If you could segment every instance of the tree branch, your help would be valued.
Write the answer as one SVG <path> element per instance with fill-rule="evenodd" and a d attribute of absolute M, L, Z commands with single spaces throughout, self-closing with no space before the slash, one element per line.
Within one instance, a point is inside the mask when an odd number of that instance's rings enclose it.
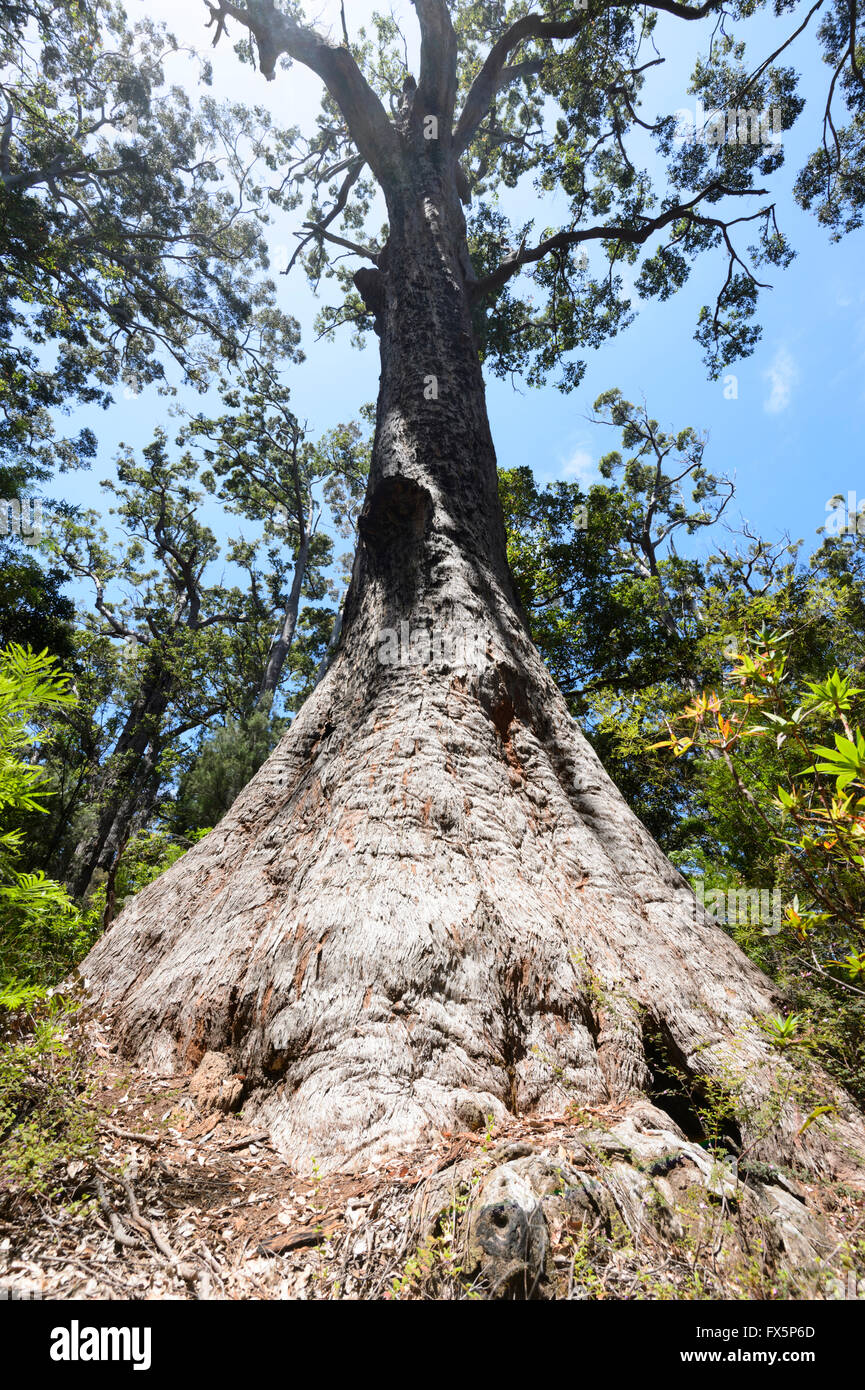
<path fill-rule="evenodd" d="M 348 170 L 333 207 L 318 224 L 304 224 L 312 229 L 307 236 L 302 238 L 287 267 L 285 273 L 289 273 L 304 247 L 316 235 L 327 236 L 327 230 L 345 208 L 352 188 L 357 181 L 364 167 L 363 158 L 356 157 L 350 161 Z M 348 249 L 356 249 L 359 254 L 368 255 L 372 260 L 377 259 L 371 250 L 352 246 Z"/>
<path fill-rule="evenodd" d="M 629 0 L 601 0 L 591 14 L 587 10 L 576 18 L 561 21 L 549 20 L 538 14 L 524 16 L 509 27 L 493 45 L 470 88 L 454 136 L 454 145 L 458 156 L 468 147 L 481 122 L 495 100 L 508 57 L 523 43 L 531 40 L 548 41 L 575 38 L 605 10 L 624 7 Z M 690 6 L 675 0 L 647 0 L 646 8 L 665 12 L 686 20 L 698 20 L 721 8 L 723 0 L 704 0 L 700 5 Z"/>
<path fill-rule="evenodd" d="M 273 0 L 248 0 L 245 7 L 228 0 L 205 0 L 211 17 L 207 27 L 215 26 L 214 45 L 225 31 L 226 20 L 230 18 L 245 26 L 255 38 L 258 49 L 260 70 L 268 80 L 274 80 L 276 61 L 284 53 L 318 75 L 341 110 L 356 146 L 379 180 L 384 185 L 400 161 L 400 151 L 396 133 L 382 105 L 347 48 L 332 45 L 315 30 L 278 11 Z"/>
<path fill-rule="evenodd" d="M 380 253 L 372 248 L 339 236 L 328 231 L 324 223 L 304 223 L 304 228 L 308 229 L 310 238 L 320 238 L 367 259 L 378 265 Z"/>
<path fill-rule="evenodd" d="M 447 0 L 413 0 L 421 32 L 420 82 L 418 88 L 417 99 L 423 114 L 434 113 L 440 117 L 446 131 L 450 130 L 456 99 L 457 75 L 457 39 L 453 26 Z"/>
<path fill-rule="evenodd" d="M 0 175 L 5 183 L 9 178 L 11 170 L 9 153 L 13 122 L 13 108 L 10 100 L 6 97 L 6 112 L 4 117 L 2 139 L 0 139 Z"/>
<path fill-rule="evenodd" d="M 539 261 L 552 252 L 567 249 L 582 242 L 594 240 L 620 241 L 634 245 L 642 245 L 656 232 L 684 217 L 718 226 L 726 226 L 720 219 L 701 218 L 694 210 L 699 202 L 713 194 L 733 196 L 760 195 L 767 193 L 765 189 L 735 189 L 713 182 L 686 203 L 675 205 L 656 217 L 648 220 L 640 227 L 613 225 L 561 231 L 530 248 L 521 246 L 518 252 L 504 260 L 493 272 L 471 286 L 472 298 L 479 299 L 499 289 L 524 266 Z"/>

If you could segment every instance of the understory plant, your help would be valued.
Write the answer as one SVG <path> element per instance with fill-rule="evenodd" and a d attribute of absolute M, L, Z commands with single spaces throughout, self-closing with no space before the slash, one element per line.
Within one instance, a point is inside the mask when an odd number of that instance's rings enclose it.
<path fill-rule="evenodd" d="M 45 800 L 52 792 L 47 772 L 37 761 L 38 749 L 50 734 L 52 720 L 57 713 L 76 704 L 68 676 L 59 671 L 55 660 L 45 651 L 37 653 L 13 643 L 0 651 L 0 1007 L 15 1008 L 28 1005 L 54 983 L 81 954 L 82 917 L 63 886 L 40 871 L 24 872 L 18 868 L 22 845 L 21 817 L 45 812 Z"/>
<path fill-rule="evenodd" d="M 682 712 L 667 721 L 668 737 L 652 746 L 700 762 L 707 784 L 714 786 L 715 796 L 733 797 L 736 816 L 771 847 L 772 882 L 748 886 L 780 893 L 783 911 L 763 921 L 736 914 L 725 923 L 745 950 L 784 986 L 793 1005 L 790 1014 L 765 1019 L 766 1034 L 779 1049 L 807 1046 L 816 1051 L 857 1096 L 865 1089 L 865 848 L 865 739 L 861 727 L 865 690 L 836 668 L 817 681 L 795 675 L 786 654 L 790 633 L 764 629 L 742 636 L 719 689 L 696 693 Z M 715 863 L 681 864 L 687 873 L 716 888 L 738 883 L 735 871 L 725 872 L 723 844 Z"/>

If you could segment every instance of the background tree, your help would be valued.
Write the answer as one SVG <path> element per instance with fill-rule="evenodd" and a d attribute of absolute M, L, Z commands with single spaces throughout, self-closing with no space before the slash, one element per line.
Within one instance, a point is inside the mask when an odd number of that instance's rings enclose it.
<path fill-rule="evenodd" d="M 40 562 L 32 553 L 30 548 L 16 543 L 0 541 L 0 646 L 31 644 L 38 650 L 47 650 L 66 664 L 71 657 L 74 603 L 63 591 L 69 575 L 61 565 Z"/>
<path fill-rule="evenodd" d="M 50 786 L 45 772 L 27 754 L 46 733 L 52 719 L 75 703 L 68 678 L 59 671 L 53 658 L 46 652 L 36 654 L 14 643 L 0 651 L 0 1007 L 15 1008 L 30 1002 L 75 962 L 80 923 L 78 912 L 60 884 L 48 879 L 41 871 L 29 872 L 21 864 L 22 840 L 21 817 L 43 814 Z"/>
<path fill-rule="evenodd" d="M 121 4 L 99 0 L 85 6 L 24 0 L 0 5 L 0 377 L 0 496 L 13 496 L 44 479 L 51 467 L 79 466 L 93 458 L 97 441 L 89 426 L 70 439 L 56 438 L 57 411 L 72 403 L 109 404 L 112 385 L 121 377 L 136 388 L 164 380 L 171 360 L 187 380 L 201 386 L 212 363 L 275 341 L 290 354 L 297 336 L 293 321 L 273 310 L 255 315 L 256 307 L 272 302 L 261 230 L 270 206 L 282 203 L 281 189 L 268 187 L 260 177 L 269 153 L 278 156 L 290 136 L 270 128 L 266 113 L 219 106 L 208 98 L 195 111 L 183 90 L 166 85 L 165 62 L 177 49 L 177 42 L 148 20 L 130 27 Z"/>
<path fill-rule="evenodd" d="M 833 667 L 856 669 L 861 637 L 855 634 L 860 602 L 856 546 L 830 537 L 805 566 L 798 560 L 802 542 L 763 540 L 746 525 L 717 534 L 732 498 L 731 485 L 707 472 L 702 463 L 704 443 L 692 429 L 670 434 L 611 391 L 607 394 L 630 445 L 652 450 L 653 463 L 642 462 L 639 452 L 626 461 L 618 450 L 601 460 L 600 471 L 610 479 L 583 492 L 578 485 L 561 482 L 539 489 L 527 468 L 501 474 L 501 493 L 509 539 L 509 557 L 539 650 L 608 770 L 632 807 L 677 863 L 695 855 L 722 856 L 744 882 L 770 884 L 772 855 L 764 833 L 741 818 L 723 768 L 672 759 L 651 747 L 696 691 L 723 685 L 742 642 L 767 627 L 791 633 L 789 658 L 802 681 Z M 699 559 L 688 537 L 705 533 L 705 555 Z M 678 461 L 675 442 L 692 451 L 696 457 Z M 695 506 L 688 507 L 682 485 L 687 477 Z"/>
<path fill-rule="evenodd" d="M 865 1092 L 865 1034 L 861 1004 L 865 974 L 865 926 L 863 884 L 865 745 L 861 732 L 862 688 L 835 666 L 820 679 L 807 679 L 788 659 L 794 632 L 776 633 L 764 627 L 754 635 L 743 634 L 741 647 L 717 690 L 699 693 L 670 724 L 663 745 L 681 759 L 694 759 L 706 772 L 707 800 L 713 827 L 720 831 L 713 853 L 699 852 L 682 859 L 699 875 L 706 901 L 753 957 L 783 983 L 792 1010 L 769 1019 L 767 1027 L 783 1044 L 818 1050 L 828 1066 L 860 1100 Z M 752 873 L 744 892 L 735 854 L 754 846 Z M 731 822 L 731 803 L 743 827 L 731 845 L 723 837 Z M 772 911 L 754 911 L 753 900 L 762 898 L 767 907 L 773 895 Z"/>
<path fill-rule="evenodd" d="M 315 446 L 289 406 L 290 394 L 272 363 L 250 365 L 234 383 L 223 382 L 223 404 L 229 409 L 211 421 L 200 415 L 189 424 L 182 437 L 199 441 L 208 468 L 201 481 L 236 513 L 263 525 L 263 539 L 269 558 L 268 572 L 262 577 L 275 607 L 282 609 L 278 628 L 262 671 L 258 702 L 265 710 L 271 706 L 296 635 L 302 597 L 321 603 L 334 588 L 325 573 L 333 560 L 332 540 L 319 526 L 328 508 L 337 527 L 345 534 L 356 523 L 368 466 L 368 452 L 357 425 L 338 427 Z M 287 593 L 283 592 L 284 549 L 292 552 Z M 242 544 L 234 549 L 233 558 L 250 563 L 249 549 Z"/>
<path fill-rule="evenodd" d="M 190 456 L 169 460 L 165 436 L 159 431 L 138 465 L 129 450 L 118 462 L 117 484 L 106 484 L 120 499 L 116 511 L 132 537 L 126 545 L 112 550 L 91 516 L 64 521 L 57 549 L 71 572 L 93 584 L 96 633 L 124 646 L 121 686 L 125 697 L 112 751 L 86 780 L 87 824 L 79 830 L 67 876 L 76 896 L 86 894 L 96 874 L 106 874 L 117 861 L 135 820 L 148 818 L 167 772 L 166 758 L 182 737 L 204 724 L 225 707 L 223 677 L 232 640 L 224 635 L 252 618 L 241 591 L 207 583 L 206 573 L 219 552 L 213 534 L 194 515 L 202 496 L 191 487 L 197 470 Z"/>
<path fill-rule="evenodd" d="M 827 767 L 811 788 L 800 740 L 794 744 L 796 777 L 791 779 L 789 719 L 797 704 L 808 715 L 801 728 L 810 746 L 833 743 L 833 731 L 862 718 L 856 699 L 840 714 L 813 695 L 835 669 L 854 687 L 864 667 L 862 541 L 856 529 L 827 535 L 806 564 L 799 559 L 801 543 L 767 542 L 744 527 L 723 537 L 717 524 L 705 535 L 714 552 L 686 559 L 670 549 L 672 534 L 655 551 L 657 581 L 638 550 L 652 488 L 636 491 L 624 481 L 595 484 L 585 495 L 577 484 L 559 483 L 539 489 L 528 468 L 503 473 L 500 478 L 511 564 L 540 650 L 614 781 L 661 844 L 711 904 L 716 896 L 744 909 L 721 912 L 720 920 L 736 941 L 782 987 L 797 1046 L 813 1051 L 860 1101 L 865 1094 L 865 1042 L 860 999 L 842 975 L 845 958 L 859 971 L 861 923 L 858 873 L 840 896 L 831 881 L 834 867 L 829 838 L 812 836 L 816 878 L 797 847 L 807 835 L 777 789 L 807 785 L 822 815 L 831 781 Z M 785 714 L 789 725 L 775 724 L 773 738 L 743 739 L 737 730 L 747 707 L 756 726 Z M 678 509 L 678 527 L 684 528 L 681 503 L 665 474 L 661 495 Z M 621 455 L 608 456 L 601 471 L 621 475 Z M 728 754 L 714 717 L 731 720 Z M 830 882 L 822 900 L 814 896 L 827 874 Z M 657 526 L 673 524 L 663 507 Z M 709 514 L 695 513 L 700 532 Z M 626 430 L 632 408 L 621 407 Z M 630 482 L 647 481 L 639 467 Z"/>

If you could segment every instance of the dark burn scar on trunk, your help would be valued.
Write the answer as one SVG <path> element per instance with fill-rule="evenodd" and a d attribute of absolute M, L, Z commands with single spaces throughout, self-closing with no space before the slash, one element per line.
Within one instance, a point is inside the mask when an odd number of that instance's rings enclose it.
<path fill-rule="evenodd" d="M 373 491 L 359 520 L 359 530 L 365 546 L 372 557 L 381 563 L 397 557 L 404 559 L 418 553 L 428 531 L 432 514 L 432 498 L 428 490 L 413 480 L 401 474 L 386 476 Z"/>
<path fill-rule="evenodd" d="M 381 321 L 385 306 L 385 295 L 384 278 L 380 270 L 368 267 L 361 267 L 353 277 L 355 286 L 366 307 L 374 316 L 376 333 L 380 335 L 381 329 Z"/>

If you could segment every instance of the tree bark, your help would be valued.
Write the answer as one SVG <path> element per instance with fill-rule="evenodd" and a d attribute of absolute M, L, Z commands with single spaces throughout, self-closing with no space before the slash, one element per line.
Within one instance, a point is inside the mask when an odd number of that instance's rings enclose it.
<path fill-rule="evenodd" d="M 629 809 L 576 725 L 528 635 L 510 575 L 481 370 L 473 338 L 464 224 L 448 150 L 418 151 L 388 191 L 390 239 L 378 269 L 358 279 L 376 313 L 381 341 L 381 384 L 369 485 L 339 651 L 275 751 L 212 833 L 131 903 L 81 967 L 95 994 L 112 1009 L 124 1050 L 158 1071 L 190 1070 L 207 1051 L 225 1052 L 245 1081 L 245 1116 L 265 1126 L 293 1161 L 355 1168 L 422 1143 L 437 1131 L 481 1127 L 486 1116 L 559 1114 L 570 1103 L 593 1107 L 670 1089 L 657 1081 L 680 1073 L 698 1088 L 706 1077 L 738 1096 L 738 1140 L 753 1155 L 827 1171 L 845 1167 L 847 1147 L 865 1153 L 865 1131 L 851 1104 L 823 1074 L 798 1072 L 768 1044 L 755 1021 L 778 1005 L 772 985 L 698 906 L 688 887 Z M 801 1128 L 810 1109 L 832 1098 L 838 1107 L 830 1126 Z"/>

